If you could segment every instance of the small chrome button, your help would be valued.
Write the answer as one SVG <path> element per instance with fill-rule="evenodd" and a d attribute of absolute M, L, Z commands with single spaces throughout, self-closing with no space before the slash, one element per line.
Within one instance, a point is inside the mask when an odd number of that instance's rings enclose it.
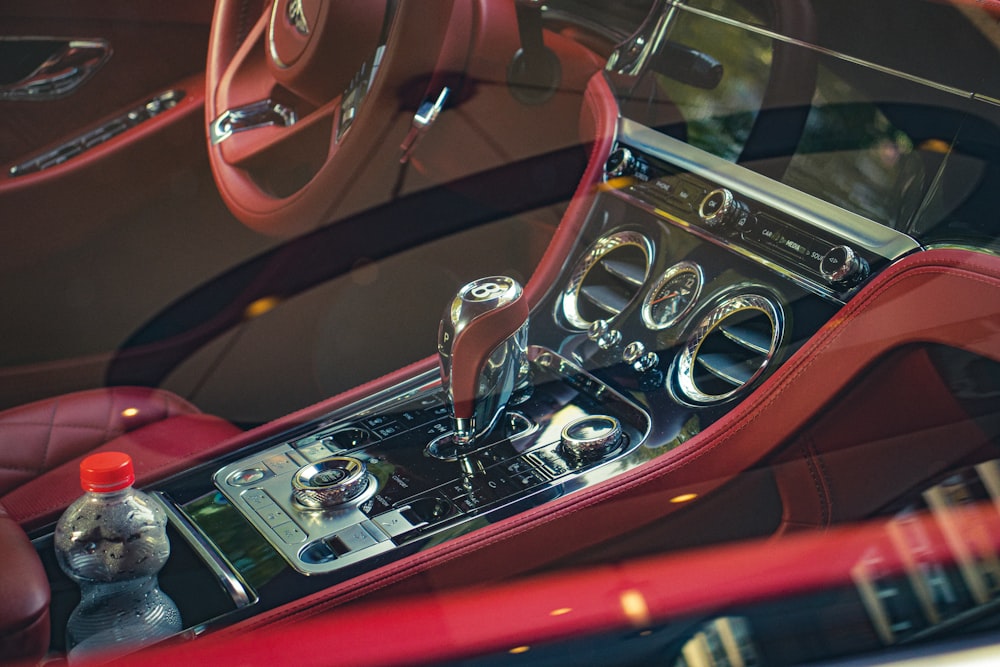
<path fill-rule="evenodd" d="M 561 434 L 561 448 L 563 453 L 584 461 L 591 461 L 602 457 L 617 447 L 621 441 L 622 433 L 620 422 L 615 418 L 604 415 L 597 415 L 578 419 L 565 426 Z"/>
<path fill-rule="evenodd" d="M 619 147 L 610 154 L 605 166 L 606 178 L 611 179 L 622 177 L 630 177 L 634 176 L 644 181 L 649 180 L 650 176 L 650 168 L 646 161 L 625 147 Z"/>
<path fill-rule="evenodd" d="M 603 319 L 594 321 L 588 328 L 588 339 L 594 342 L 603 350 L 610 350 L 620 344 L 622 339 L 622 335 L 620 331 L 611 327 L 608 321 Z"/>
<path fill-rule="evenodd" d="M 226 481 L 230 486 L 249 486 L 263 480 L 267 477 L 271 476 L 270 472 L 262 466 L 256 466 L 237 471 L 229 475 Z"/>
<path fill-rule="evenodd" d="M 301 506 L 311 509 L 319 509 L 333 507 L 349 501 L 361 495 L 368 488 L 369 478 L 366 466 L 359 459 L 351 457 L 330 457 L 300 468 L 292 478 L 293 496 Z"/>

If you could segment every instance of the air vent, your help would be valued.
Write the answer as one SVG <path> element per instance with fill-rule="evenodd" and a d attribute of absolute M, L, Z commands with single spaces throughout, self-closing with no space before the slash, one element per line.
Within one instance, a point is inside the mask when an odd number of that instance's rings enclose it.
<path fill-rule="evenodd" d="M 577 264 L 573 271 L 571 280 L 564 290 L 560 302 L 561 319 L 573 327 L 581 330 L 586 329 L 596 320 L 612 320 L 624 311 L 639 293 L 648 276 L 654 252 L 653 245 L 647 237 L 636 232 L 623 231 L 602 238 L 594 244 Z"/>
<path fill-rule="evenodd" d="M 783 318 L 781 307 L 770 298 L 754 294 L 744 294 L 730 297 L 718 305 L 703 318 L 674 361 L 676 386 L 682 397 L 698 405 L 718 403 L 735 397 L 761 377 L 777 351 L 782 338 Z"/>

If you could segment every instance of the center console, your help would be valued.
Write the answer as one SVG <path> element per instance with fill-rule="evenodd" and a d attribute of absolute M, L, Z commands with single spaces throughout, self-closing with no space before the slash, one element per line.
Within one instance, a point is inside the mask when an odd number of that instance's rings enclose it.
<path fill-rule="evenodd" d="M 559 275 L 530 309 L 516 281 L 499 275 L 468 283 L 447 306 L 438 335 L 439 366 L 404 376 L 376 391 L 158 484 L 152 491 L 170 517 L 174 554 L 160 578 L 164 591 L 177 601 L 189 633 L 235 622 L 329 590 L 412 555 L 450 543 L 509 518 L 542 513 L 546 505 L 570 495 L 614 486 L 643 464 L 675 451 L 728 413 L 827 321 L 869 278 L 915 246 L 909 238 L 764 179 L 624 119 L 600 191 L 593 196 L 582 227 Z M 53 647 L 59 649 L 58 631 L 75 604 L 76 591 L 51 562 Z M 623 531 L 650 519 L 642 509 L 618 515 Z M 35 546 L 50 562 L 51 545 L 41 536 Z M 655 500 L 646 508 L 665 513 L 666 501 Z"/>
<path fill-rule="evenodd" d="M 433 375 L 421 378 L 416 388 L 385 397 L 372 407 L 324 421 L 273 446 L 222 467 L 213 477 L 222 503 L 231 503 L 296 571 L 303 574 L 346 573 L 415 551 L 434 541 L 440 541 L 536 505 L 613 474 L 624 466 L 649 431 L 649 417 L 629 400 L 548 349 L 533 347 L 528 351 L 534 380 L 530 395 L 518 397 L 492 435 L 466 452 L 447 446 L 452 435 L 450 409 Z M 197 502 L 180 507 L 201 530 L 212 530 L 204 518 L 212 509 Z"/>
<path fill-rule="evenodd" d="M 467 284 L 447 306 L 438 335 L 439 367 L 414 374 L 350 403 L 158 484 L 152 492 L 171 518 L 174 555 L 161 577 L 164 591 L 177 600 L 189 633 L 236 621 L 309 596 L 405 558 L 602 483 L 613 483 L 644 463 L 673 451 L 727 414 L 741 397 L 758 385 L 846 302 L 865 280 L 914 247 L 906 236 L 834 209 L 627 120 L 620 123 L 617 145 L 565 266 L 531 311 L 518 283 L 499 275 Z M 76 591 L 52 565 L 53 627 L 59 629 L 74 605 Z M 638 525 L 647 519 L 641 511 L 621 521 Z M 52 553 L 44 537 L 35 541 L 41 554 Z"/>

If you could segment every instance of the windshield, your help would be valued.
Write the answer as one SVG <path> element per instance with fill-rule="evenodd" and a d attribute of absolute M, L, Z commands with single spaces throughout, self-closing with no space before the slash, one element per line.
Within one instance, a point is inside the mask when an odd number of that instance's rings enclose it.
<path fill-rule="evenodd" d="M 1000 108 L 992 83 L 967 80 L 963 58 L 978 49 L 995 50 L 996 25 L 976 23 L 954 8 L 932 5 L 915 7 L 921 12 L 938 12 L 951 22 L 964 22 L 961 55 L 928 54 L 933 63 L 904 61 L 895 50 L 906 51 L 909 45 L 882 38 L 877 49 L 854 43 L 833 43 L 818 26 L 828 3 L 817 3 L 815 14 L 777 26 L 769 25 L 767 3 L 726 0 L 698 0 L 677 5 L 655 54 L 649 59 L 646 73 L 621 93 L 625 115 L 719 157 L 742 164 L 822 200 L 927 241 L 955 237 L 991 240 L 996 234 L 982 223 L 987 204 L 973 195 L 976 188 L 994 176 Z M 868 23 L 884 13 L 868 11 L 869 18 L 858 23 Z"/>

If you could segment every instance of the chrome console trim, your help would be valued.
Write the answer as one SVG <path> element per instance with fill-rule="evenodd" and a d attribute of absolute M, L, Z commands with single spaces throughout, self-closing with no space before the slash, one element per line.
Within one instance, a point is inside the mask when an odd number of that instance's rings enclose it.
<path fill-rule="evenodd" d="M 237 609 L 250 606 L 257 602 L 257 597 L 225 557 L 212 546 L 211 542 L 201 531 L 183 512 L 178 509 L 166 495 L 158 491 L 154 491 L 149 494 L 164 510 L 170 522 L 186 541 L 208 568 L 229 595 Z"/>
<path fill-rule="evenodd" d="M 785 214 L 807 229 L 812 228 L 890 262 L 923 248 L 916 240 L 907 235 L 761 175 L 626 118 L 619 121 L 618 140 L 620 144 L 672 165 L 680 171 L 690 173 Z M 611 180 L 603 187 L 613 195 L 661 219 L 680 227 L 705 240 L 728 249 L 766 267 L 802 288 L 831 301 L 844 304 L 857 287 L 842 289 L 792 269 L 734 238 L 730 238 L 673 214 L 630 190 L 631 181 L 626 180 L 623 187 Z"/>
<path fill-rule="evenodd" d="M 626 118 L 620 120 L 619 142 L 640 150 L 774 208 L 783 211 L 801 221 L 841 238 L 889 260 L 894 260 L 921 248 L 918 242 L 907 235 L 761 175 Z"/>
<path fill-rule="evenodd" d="M 643 409 L 577 365 L 548 349 L 534 346 L 528 352 L 537 384 L 533 395 L 514 410 L 538 427 L 493 437 L 480 448 L 455 460 L 425 455 L 426 445 L 451 431 L 449 409 L 442 399 L 440 380 L 428 372 L 381 394 L 339 410 L 331 417 L 278 441 L 275 445 L 224 466 L 213 475 L 216 487 L 278 553 L 300 574 L 311 575 L 345 571 L 404 556 L 486 524 L 610 478 L 642 462 L 647 456 L 638 452 L 651 430 L 650 416 Z M 363 463 L 373 481 L 371 492 L 330 508 L 304 509 L 294 503 L 291 481 L 297 472 L 330 458 L 351 457 Z M 622 437 L 598 456 L 581 458 L 564 449 L 561 436 L 566 426 L 581 418 L 603 416 L 621 425 Z M 354 438 L 351 431 L 365 431 L 366 437 Z"/>

